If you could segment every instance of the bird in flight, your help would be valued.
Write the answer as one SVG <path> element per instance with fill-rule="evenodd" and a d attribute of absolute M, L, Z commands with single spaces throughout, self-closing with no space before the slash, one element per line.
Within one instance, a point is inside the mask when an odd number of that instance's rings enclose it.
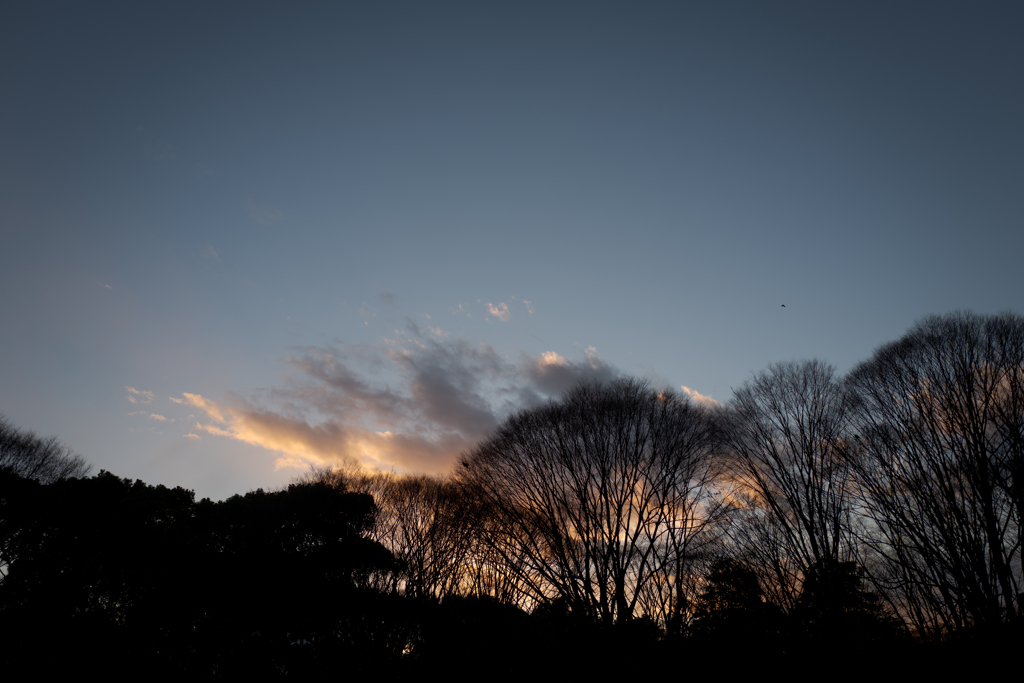
<path fill-rule="evenodd" d="M 780 306 L 782 307 L 787 307 L 784 305 L 784 304 Z"/>

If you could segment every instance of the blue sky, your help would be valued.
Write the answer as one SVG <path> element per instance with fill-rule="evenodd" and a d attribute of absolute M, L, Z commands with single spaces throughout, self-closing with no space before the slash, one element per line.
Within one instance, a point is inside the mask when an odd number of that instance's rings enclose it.
<path fill-rule="evenodd" d="M 558 395 L 571 381 L 629 374 L 726 402 L 732 390 L 773 361 L 820 357 L 844 372 L 925 315 L 959 310 L 1024 312 L 1024 125 L 1024 10 L 1019 3 L 375 3 L 174 3 L 24 3 L 4 8 L 0 24 L 0 189 L 0 411 L 21 427 L 59 436 L 99 468 L 216 497 L 284 483 L 307 466 L 348 457 L 395 470 L 441 471 L 511 411 Z"/>

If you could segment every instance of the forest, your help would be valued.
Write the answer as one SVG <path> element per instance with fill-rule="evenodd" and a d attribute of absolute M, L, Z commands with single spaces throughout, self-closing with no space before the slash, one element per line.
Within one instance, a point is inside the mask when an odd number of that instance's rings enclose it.
<path fill-rule="evenodd" d="M 0 641 L 6 668 L 221 679 L 352 675 L 397 680 L 432 672 L 464 676 L 501 667 L 501 675 L 552 678 L 679 670 L 701 674 L 754 671 L 769 661 L 792 672 L 842 664 L 844 670 L 933 671 L 1011 658 L 1021 643 L 1024 485 L 1024 316 L 960 313 L 926 318 L 843 376 L 821 360 L 782 362 L 752 375 L 727 404 L 700 403 L 635 378 L 577 385 L 558 400 L 511 415 L 444 477 L 366 471 L 354 466 L 313 468 L 284 489 L 196 501 L 194 492 L 97 473 L 67 447 L 0 421 Z"/>

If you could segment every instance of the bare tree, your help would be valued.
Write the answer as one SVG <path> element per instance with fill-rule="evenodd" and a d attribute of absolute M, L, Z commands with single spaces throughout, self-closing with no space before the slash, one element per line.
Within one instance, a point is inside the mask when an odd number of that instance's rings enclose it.
<path fill-rule="evenodd" d="M 936 633 L 972 624 L 995 622 L 1018 614 L 1021 585 L 1021 492 L 1024 457 L 1024 318 L 1011 314 L 988 317 L 959 313 L 920 321 L 904 338 L 882 347 L 850 375 L 850 387 L 857 400 L 858 449 L 852 459 L 871 533 L 867 538 L 879 561 L 876 576 L 897 598 L 904 614 L 923 633 Z"/>
<path fill-rule="evenodd" d="M 490 513 L 486 540 L 497 555 L 508 560 L 501 569 L 513 574 L 522 592 L 538 603 L 561 599 L 573 610 L 604 624 L 630 621 L 639 612 L 664 623 L 683 610 L 683 595 L 697 550 L 718 532 L 722 507 L 714 496 L 712 459 L 717 429 L 705 410 L 672 393 L 655 391 L 639 380 L 622 380 L 609 385 L 579 384 L 558 402 L 516 414 L 460 461 L 459 480 L 478 494 Z"/>
<path fill-rule="evenodd" d="M 370 494 L 375 499 L 376 511 L 370 537 L 390 550 L 397 562 L 395 569 L 368 578 L 372 586 L 387 592 L 399 592 L 407 596 L 441 598 L 451 595 L 474 593 L 478 561 L 474 554 L 477 543 L 476 505 L 452 480 L 422 475 L 398 475 L 388 472 L 365 472 L 352 462 L 338 468 L 314 467 L 299 480 L 305 482 L 323 482 L 349 491 Z"/>
<path fill-rule="evenodd" d="M 728 473 L 734 487 L 733 494 L 746 510 L 733 538 L 760 572 L 768 595 L 783 607 L 793 607 L 808 568 L 822 562 L 848 560 L 853 551 L 850 536 L 851 497 L 845 448 L 849 416 L 848 401 L 842 384 L 831 366 L 817 360 L 773 364 L 736 391 L 730 407 L 727 436 L 729 446 Z"/>
<path fill-rule="evenodd" d="M 32 479 L 44 484 L 67 478 L 80 478 L 88 476 L 91 467 L 84 459 L 54 437 L 42 438 L 30 431 L 17 430 L 4 416 L 0 415 L 0 470 L 6 470 L 26 479 Z"/>
<path fill-rule="evenodd" d="M 391 520 L 391 533 L 383 541 L 403 564 L 404 572 L 402 591 L 408 596 L 441 598 L 464 592 L 468 568 L 474 543 L 473 507 L 453 482 L 426 476 L 393 477 L 383 492 L 380 502 L 383 515 Z"/>

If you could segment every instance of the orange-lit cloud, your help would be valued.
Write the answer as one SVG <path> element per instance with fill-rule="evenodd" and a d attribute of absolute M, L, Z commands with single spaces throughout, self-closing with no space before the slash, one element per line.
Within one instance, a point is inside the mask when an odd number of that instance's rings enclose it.
<path fill-rule="evenodd" d="M 268 389 L 246 396 L 230 395 L 226 401 L 214 401 L 198 394 L 184 393 L 173 402 L 198 408 L 202 414 L 193 432 L 227 437 L 278 453 L 277 467 L 305 467 L 309 464 L 333 464 L 354 459 L 372 467 L 439 473 L 450 469 L 460 455 L 493 431 L 507 414 L 519 408 L 538 405 L 570 388 L 578 380 L 605 381 L 616 378 L 619 372 L 600 359 L 591 347 L 578 362 L 552 352 L 511 362 L 491 347 L 427 335 L 409 320 L 414 339 L 388 341 L 382 350 L 363 347 L 309 347 L 286 359 L 296 373 L 285 388 Z M 387 378 L 379 379 L 355 368 L 370 368 Z"/>
<path fill-rule="evenodd" d="M 708 395 L 704 395 L 695 390 L 685 386 L 681 386 L 681 388 L 686 395 L 693 400 L 699 403 L 711 406 L 721 406 L 722 404 Z"/>
<path fill-rule="evenodd" d="M 141 391 L 129 386 L 124 387 L 128 393 L 127 399 L 134 404 L 147 404 L 151 403 L 154 397 L 154 393 L 151 391 Z"/>
<path fill-rule="evenodd" d="M 488 312 L 493 316 L 503 321 L 508 321 L 511 316 L 507 303 L 500 303 L 495 305 L 488 302 L 486 305 Z"/>
<path fill-rule="evenodd" d="M 583 362 L 573 362 L 555 352 L 544 352 L 539 357 L 526 360 L 521 369 L 530 385 L 550 396 L 558 396 L 580 381 L 589 381 L 606 382 L 614 380 L 619 374 L 618 370 L 604 362 L 599 356 L 596 349 L 591 346 L 585 350 Z"/>
<path fill-rule="evenodd" d="M 568 361 L 557 353 L 549 351 L 547 352 L 543 352 L 536 362 L 537 366 L 549 366 L 553 365 L 558 366 L 564 366 L 568 365 Z"/>
<path fill-rule="evenodd" d="M 205 399 L 201 395 L 188 393 L 183 393 L 183 399 L 176 399 L 172 398 L 171 400 L 177 403 L 182 403 L 195 406 L 207 413 L 207 415 L 219 423 L 225 423 L 226 419 L 216 404 Z"/>
<path fill-rule="evenodd" d="M 413 433 L 380 432 L 334 419 L 313 425 L 306 420 L 256 408 L 238 398 L 234 406 L 219 404 L 198 395 L 188 394 L 191 403 L 203 409 L 210 421 L 195 423 L 195 430 L 244 442 L 278 453 L 276 467 L 306 468 L 309 464 L 334 465 L 352 459 L 372 467 L 405 469 L 420 471 L 442 472 L 450 468 L 459 454 L 471 446 L 471 442 L 452 431 L 436 437 Z M 195 433 L 187 438 L 200 438 Z"/>

